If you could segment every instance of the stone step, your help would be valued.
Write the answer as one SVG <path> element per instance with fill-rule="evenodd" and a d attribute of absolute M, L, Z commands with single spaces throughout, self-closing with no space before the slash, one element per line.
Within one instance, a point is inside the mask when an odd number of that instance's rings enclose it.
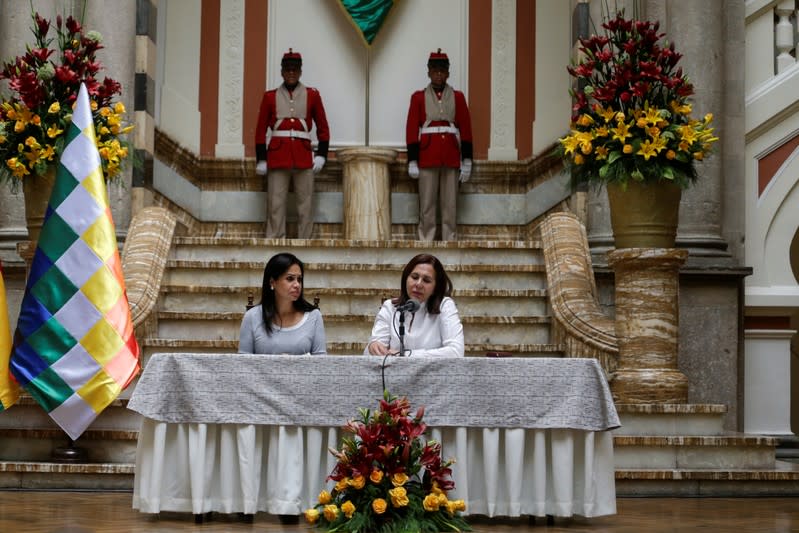
<path fill-rule="evenodd" d="M 471 344 L 479 343 L 488 344 L 510 344 L 514 343 L 527 344 L 545 343 L 549 340 L 550 317 L 461 316 L 464 329 L 465 342 Z M 180 312 L 158 311 L 158 335 L 164 338 L 183 339 L 212 338 L 222 340 L 238 340 L 243 312 Z M 374 323 L 375 313 L 359 315 L 340 315 L 324 313 L 325 332 L 328 342 L 343 342 L 355 339 L 368 339 Z"/>
<path fill-rule="evenodd" d="M 40 461 L 0 461 L 0 489 L 52 490 L 84 490 L 103 491 L 118 490 L 129 491 L 133 489 L 134 467 L 134 462 L 116 463 L 87 463 L 69 464 Z"/>
<path fill-rule="evenodd" d="M 799 465 L 777 460 L 773 468 L 763 469 L 625 469 L 615 468 L 616 492 L 618 497 L 678 497 L 795 496 L 799 495 Z"/>
<path fill-rule="evenodd" d="M 263 280 L 263 263 L 253 262 L 221 261 L 169 260 L 163 282 L 168 285 L 213 286 L 223 285 L 242 287 L 260 286 Z M 449 265 L 446 269 L 454 287 L 462 289 L 508 289 L 512 290 L 545 289 L 546 277 L 543 264 L 502 265 L 480 264 Z M 397 287 L 404 264 L 373 264 L 357 263 L 344 266 L 340 263 L 305 263 L 306 292 L 316 287 L 363 288 L 393 290 Z"/>
<path fill-rule="evenodd" d="M 138 340 L 146 358 L 155 353 L 168 352 L 207 353 L 236 353 L 238 346 L 238 340 L 214 340 L 192 339 L 183 340 L 167 338 L 148 338 Z M 485 356 L 496 352 L 520 357 L 562 357 L 564 348 L 562 345 L 545 343 L 539 344 L 491 344 L 478 343 L 465 345 L 466 356 Z M 332 355 L 361 355 L 365 346 L 365 342 L 327 342 L 328 353 Z"/>
<path fill-rule="evenodd" d="M 678 497 L 799 496 L 799 465 L 777 461 L 775 468 L 767 470 L 730 470 L 616 469 L 615 476 L 617 497 Z M 83 490 L 99 491 L 116 490 L 132 491 L 135 466 L 133 462 L 111 463 L 66 464 L 43 461 L 0 461 L 0 489 Z"/>
<path fill-rule="evenodd" d="M 724 405 L 712 404 L 615 404 L 622 426 L 614 431 L 614 435 L 673 436 L 689 436 L 702 435 L 707 436 L 724 435 L 723 418 L 728 408 Z"/>
<path fill-rule="evenodd" d="M 21 429 L 55 429 L 61 431 L 45 410 L 27 393 L 23 392 L 18 402 L 6 410 L 0 412 L 0 431 L 10 428 Z M 140 424 L 140 418 L 138 414 L 127 409 L 128 398 L 130 394 L 130 390 L 125 390 L 107 407 L 101 412 L 93 422 L 91 426 L 92 430 L 113 431 L 138 431 Z M 2 447 L 0 447 L 0 454 L 2 454 Z"/>
<path fill-rule="evenodd" d="M 773 468 L 775 463 L 774 448 L 778 442 L 776 438 L 739 434 L 732 434 L 724 436 L 632 436 L 618 435 L 614 436 L 614 445 L 615 465 L 617 469 L 675 469 L 679 470 L 718 469 L 740 470 L 767 469 Z"/>
<path fill-rule="evenodd" d="M 545 289 L 454 289 L 452 295 L 462 316 L 543 316 L 548 315 Z M 256 305 L 260 299 L 261 285 L 235 286 L 222 285 L 206 286 L 169 284 L 161 286 L 160 309 L 171 312 L 204 310 L 223 311 L 239 311 L 245 309 L 250 295 Z M 325 316 L 336 314 L 361 314 L 376 313 L 384 300 L 398 296 L 398 290 L 367 288 L 330 288 L 329 287 L 305 287 L 304 295 L 309 302 L 318 297 L 320 308 Z"/>
<path fill-rule="evenodd" d="M 178 260 L 208 260 L 238 262 L 257 262 L 262 267 L 273 254 L 290 250 L 305 263 L 376 264 L 399 264 L 404 266 L 410 258 L 419 253 L 432 253 L 449 269 L 451 265 L 466 264 L 543 264 L 543 259 L 540 241 L 510 241 L 506 240 L 433 242 L 398 240 L 387 241 L 328 239 L 312 239 L 308 240 L 222 237 L 181 237 L 174 238 L 170 258 Z"/>

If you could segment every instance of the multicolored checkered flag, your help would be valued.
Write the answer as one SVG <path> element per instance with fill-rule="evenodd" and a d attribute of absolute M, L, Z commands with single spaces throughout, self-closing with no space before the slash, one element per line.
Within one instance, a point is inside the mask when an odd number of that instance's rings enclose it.
<path fill-rule="evenodd" d="M 73 440 L 78 438 L 102 410 L 114 400 L 139 371 L 139 348 L 134 335 L 116 238 L 98 151 L 87 90 L 82 84 L 66 139 L 67 144 L 61 156 L 54 186 L 32 263 L 19 316 L 10 363 L 11 373 Z"/>

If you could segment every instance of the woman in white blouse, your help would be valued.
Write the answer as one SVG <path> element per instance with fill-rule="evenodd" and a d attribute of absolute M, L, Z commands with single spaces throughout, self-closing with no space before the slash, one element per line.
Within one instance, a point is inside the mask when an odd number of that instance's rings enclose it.
<path fill-rule="evenodd" d="M 388 355 L 455 357 L 464 357 L 464 342 L 463 329 L 456 306 L 451 297 L 452 284 L 441 263 L 435 256 L 428 254 L 419 254 L 410 260 L 403 270 L 399 297 L 385 301 L 376 317 L 372 332 L 364 353 L 383 356 Z M 399 337 L 401 313 L 404 313 L 404 353 L 399 355 L 400 341 Z M 420 304 L 415 311 L 402 311 L 412 299 Z M 413 303 L 409 307 L 416 307 Z"/>

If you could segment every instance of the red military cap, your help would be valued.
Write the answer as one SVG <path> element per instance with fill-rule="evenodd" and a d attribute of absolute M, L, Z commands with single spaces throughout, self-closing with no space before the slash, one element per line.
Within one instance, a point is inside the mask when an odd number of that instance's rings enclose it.
<path fill-rule="evenodd" d="M 294 52 L 292 48 L 289 48 L 288 52 L 284 53 L 281 62 L 281 67 L 285 67 L 289 64 L 291 65 L 302 66 L 302 58 L 300 53 Z"/>
<path fill-rule="evenodd" d="M 440 48 L 438 48 L 437 51 L 431 52 L 428 61 L 428 67 L 438 66 L 441 67 L 449 68 L 450 63 L 447 54 L 442 52 Z"/>

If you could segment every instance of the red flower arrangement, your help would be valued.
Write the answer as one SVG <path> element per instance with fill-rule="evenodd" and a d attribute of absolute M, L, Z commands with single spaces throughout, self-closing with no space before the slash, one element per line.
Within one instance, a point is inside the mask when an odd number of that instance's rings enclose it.
<path fill-rule="evenodd" d="M 560 140 L 558 152 L 572 173 L 572 186 L 584 183 L 603 184 L 613 182 L 623 185 L 630 179 L 649 182 L 670 180 L 684 189 L 697 178 L 694 162 L 703 159 L 717 138 L 713 136 L 712 115 L 708 114 L 701 120 L 691 119 L 692 106 L 687 99 L 694 94 L 693 86 L 678 65 L 682 55 L 675 51 L 674 43 L 661 42 L 666 34 L 658 32 L 660 23 L 626 19 L 621 12 L 602 25 L 606 34 L 580 40 L 583 59 L 567 69 L 577 82 L 577 89 L 571 91 L 574 100 L 570 134 Z"/>
<path fill-rule="evenodd" d="M 6 80 L 13 96 L 0 100 L 0 181 L 9 179 L 14 187 L 29 174 L 44 174 L 48 167 L 56 165 L 65 143 L 65 138 L 80 85 L 85 84 L 91 101 L 97 142 L 106 179 L 117 177 L 129 153 L 129 143 L 122 137 L 134 127 L 125 124 L 125 106 L 114 98 L 121 94 L 121 84 L 107 76 L 99 82 L 99 74 L 103 68 L 95 54 L 103 48 L 101 35 L 94 31 L 85 31 L 81 24 L 70 15 L 65 22 L 60 15 L 56 19 L 56 49 L 50 48 L 54 38 L 50 37 L 51 22 L 36 13 L 32 13 L 34 44 L 26 46 L 27 53 L 1 65 L 0 80 Z"/>
<path fill-rule="evenodd" d="M 386 393 L 373 414 L 367 409 L 359 409 L 360 419 L 348 421 L 343 430 L 353 436 L 343 438 L 340 450 L 330 450 L 338 461 L 328 479 L 336 482 L 333 492 L 321 491 L 317 504 L 304 512 L 307 521 L 331 532 L 365 532 L 378 533 L 464 531 L 471 529 L 459 513 L 465 510 L 464 500 L 449 500 L 446 493 L 454 488 L 450 466 L 453 460 L 442 462 L 440 442 L 422 440 L 427 428 L 423 420 L 424 408 L 420 408 L 412 418 L 409 414 L 412 408 L 407 398 L 395 398 Z"/>

